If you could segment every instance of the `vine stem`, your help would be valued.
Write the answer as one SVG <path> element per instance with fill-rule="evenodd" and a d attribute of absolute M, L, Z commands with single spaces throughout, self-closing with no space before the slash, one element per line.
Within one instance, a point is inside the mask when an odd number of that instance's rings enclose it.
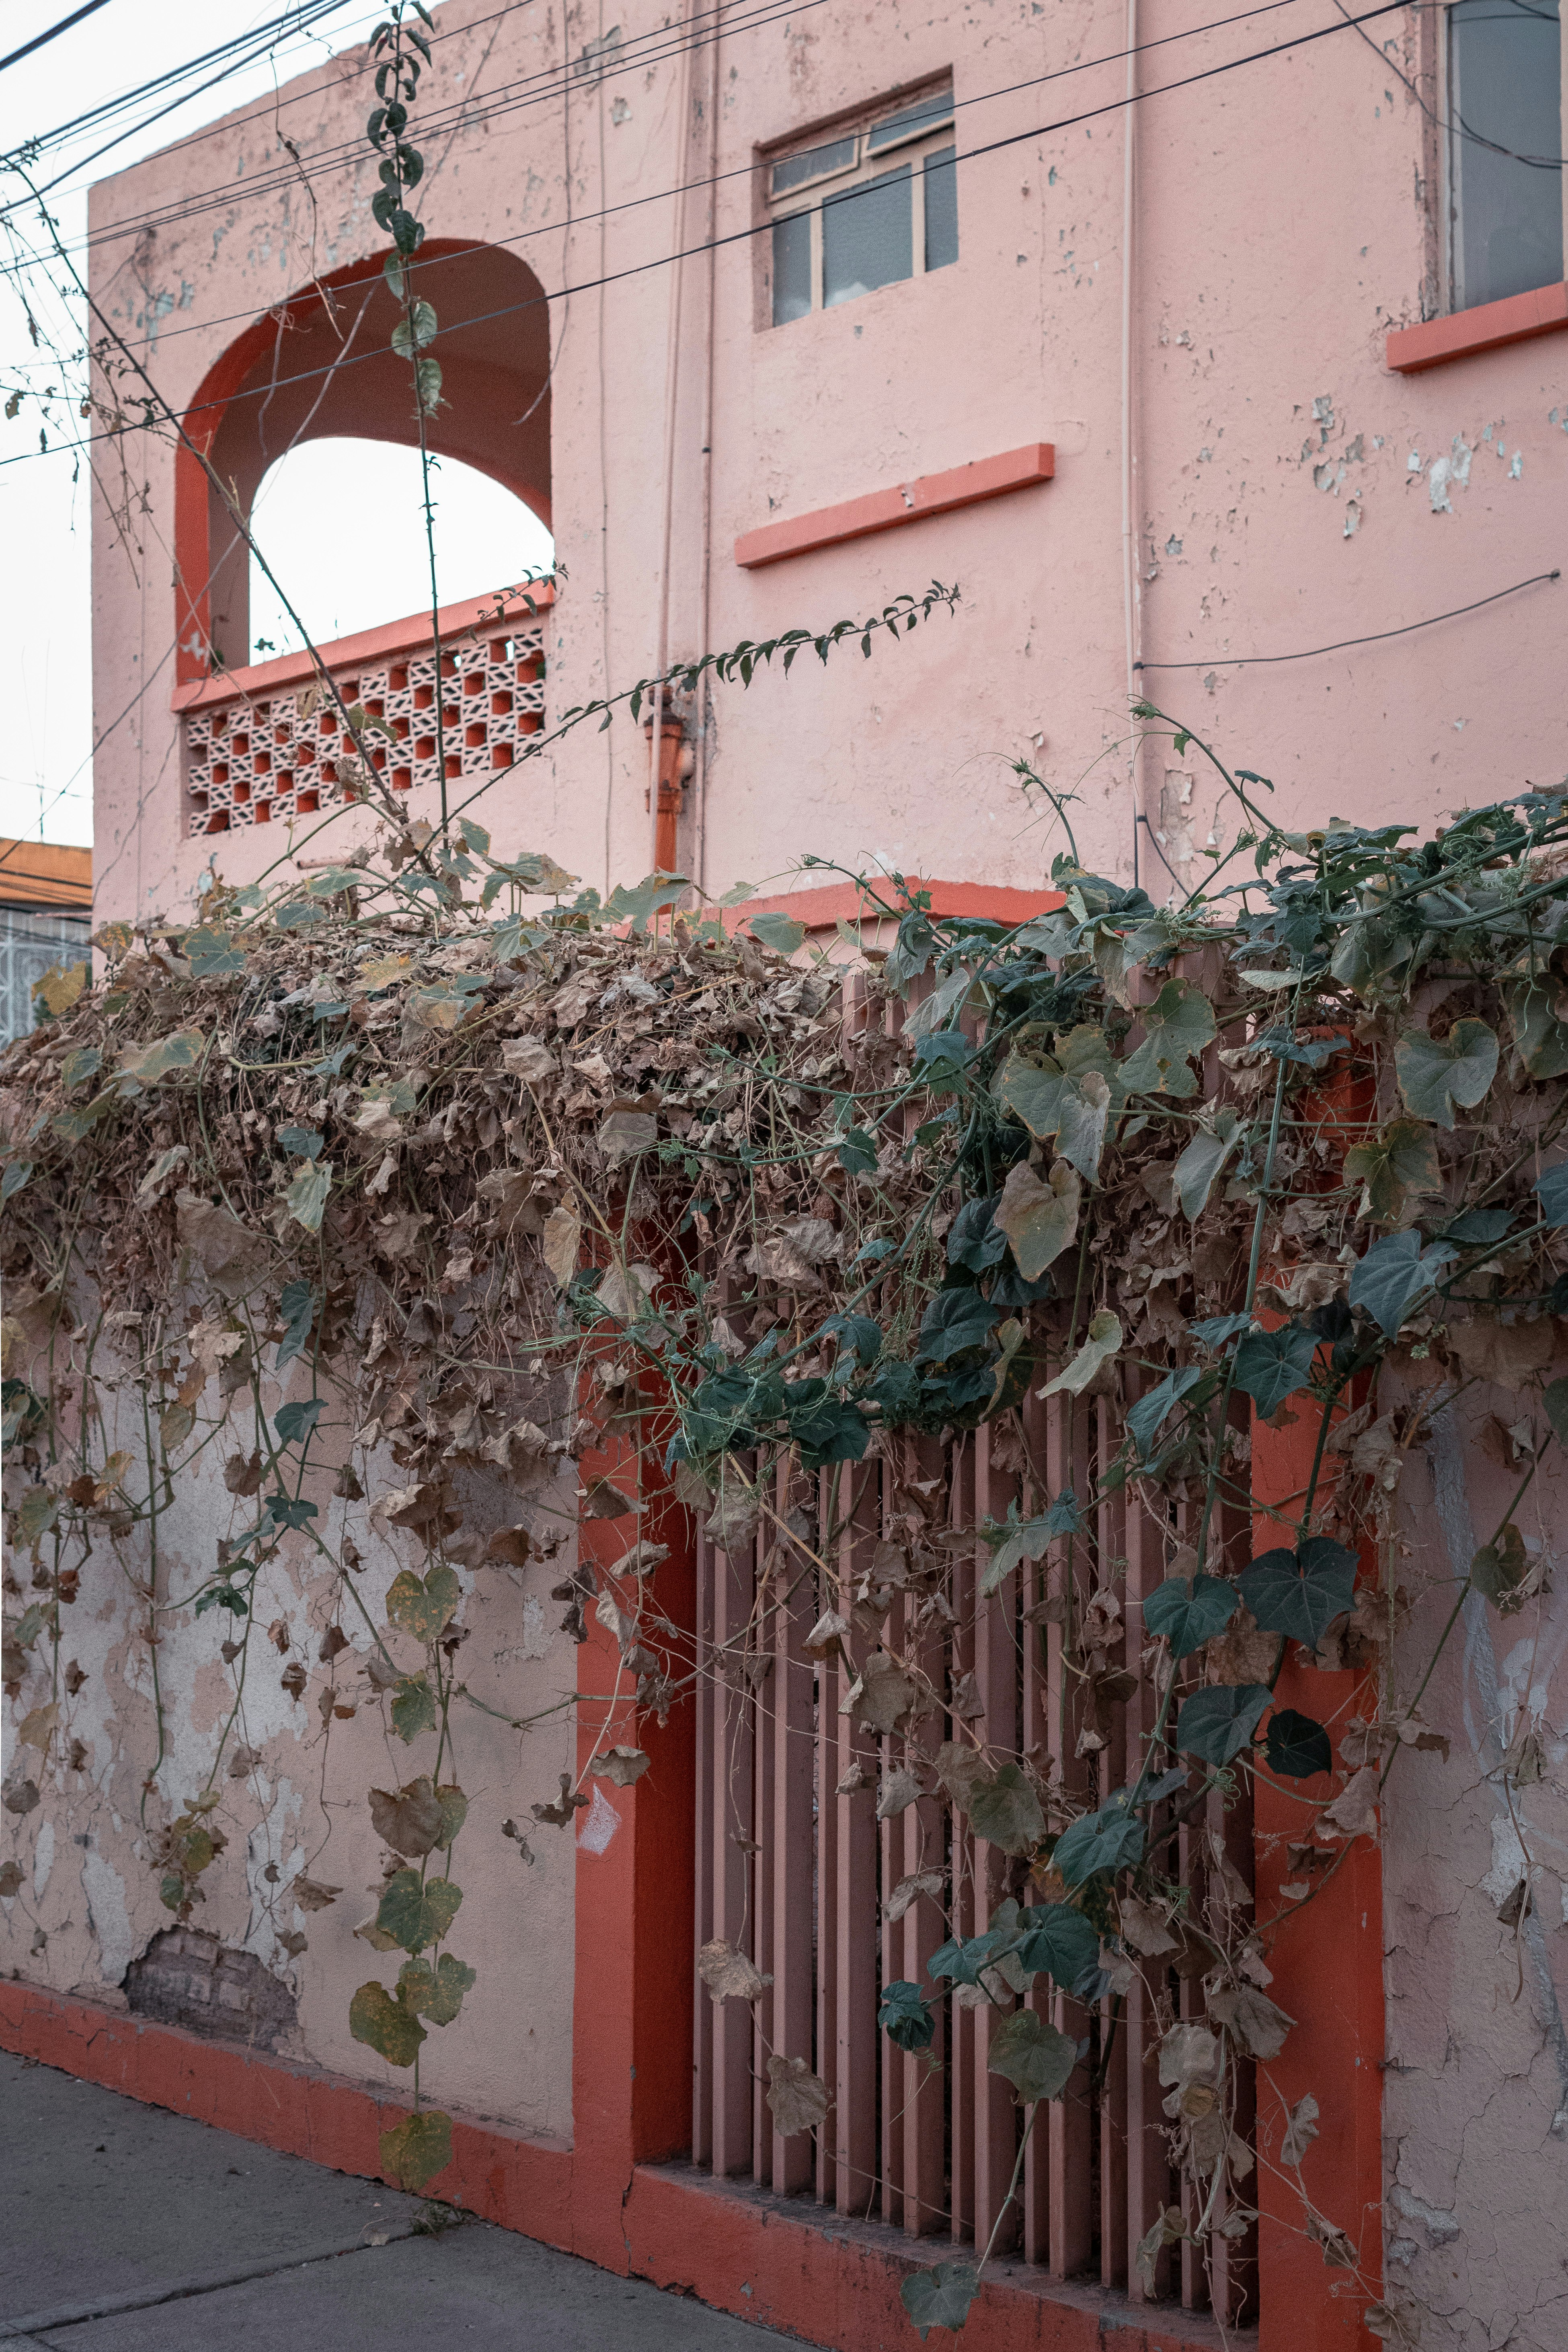
<path fill-rule="evenodd" d="M 1262 1238 L 1272 1189 L 1273 1172 L 1282 1117 L 1285 1084 L 1289 1064 L 1281 1057 L 1279 1067 L 1264 1171 L 1259 1188 L 1249 1256 L 1244 1310 L 1250 1316 L 1256 1297 L 1261 1257 Z M 1232 1349 L 1216 1417 L 1214 1455 L 1207 1476 L 1203 1514 L 1197 1537 L 1194 1578 L 1202 1573 L 1209 1528 L 1217 1492 L 1219 1453 L 1236 1381 L 1237 1349 Z M 1174 1699 L 1177 1678 L 1173 1668 L 1147 1744 L 1136 1783 L 1125 1810 L 1134 1811 L 1148 1783 L 1154 1756 L 1162 1741 Z M 1300 1010 L 1300 985 L 1292 1001 L 1292 1011 Z"/>

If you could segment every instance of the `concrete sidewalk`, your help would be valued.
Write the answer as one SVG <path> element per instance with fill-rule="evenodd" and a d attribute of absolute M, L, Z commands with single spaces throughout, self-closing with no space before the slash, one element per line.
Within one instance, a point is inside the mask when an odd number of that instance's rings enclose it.
<path fill-rule="evenodd" d="M 34 2063 L 0 2054 L 0 2345 L 50 2347 L 50 2352 L 359 2352 L 424 2344 L 471 2352 L 766 2352 L 784 2338 L 474 2220 L 433 2236 L 415 2231 L 423 2202 L 108 2092 Z"/>

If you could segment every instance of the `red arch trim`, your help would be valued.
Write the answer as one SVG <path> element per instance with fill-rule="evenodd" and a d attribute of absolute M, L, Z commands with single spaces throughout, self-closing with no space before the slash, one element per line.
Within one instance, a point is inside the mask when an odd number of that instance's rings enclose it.
<path fill-rule="evenodd" d="M 212 567 L 208 478 L 202 461 L 211 450 L 230 403 L 279 332 L 326 309 L 328 295 L 373 281 L 382 275 L 384 257 L 371 255 L 330 272 L 259 316 L 239 333 L 205 373 L 181 419 L 184 436 L 176 447 L 174 470 L 175 640 L 176 683 L 183 685 L 208 677 L 211 615 L 208 588 Z M 468 451 L 448 452 L 484 471 L 549 521 L 549 498 L 540 486 Z M 482 239 L 428 238 L 419 250 L 423 261 L 491 249 Z"/>

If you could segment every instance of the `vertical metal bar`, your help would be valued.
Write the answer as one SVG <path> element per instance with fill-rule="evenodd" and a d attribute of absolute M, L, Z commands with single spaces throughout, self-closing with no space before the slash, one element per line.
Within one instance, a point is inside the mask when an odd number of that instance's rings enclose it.
<path fill-rule="evenodd" d="M 1091 2117 L 1088 2102 L 1089 2074 L 1080 2064 L 1061 2098 L 1051 2103 L 1047 2121 L 1051 2153 L 1050 2271 L 1058 2278 L 1072 2277 L 1087 2267 L 1091 2260 L 1094 2187 Z M 1068 1639 L 1078 1651 L 1085 1603 L 1095 1586 L 1091 1564 L 1083 1559 L 1091 1538 L 1087 1534 L 1073 1538 L 1066 1549 L 1070 1570 L 1064 1570 L 1065 1623 L 1051 1623 L 1047 1643 L 1047 1684 L 1062 1786 L 1078 1805 L 1095 1802 L 1098 1775 L 1077 1753 L 1079 1736 L 1086 1719 L 1079 1696 L 1081 1686 L 1068 1664 Z M 1091 1489 L 1089 1436 L 1093 1403 L 1062 1399 L 1059 1444 L 1075 1494 L 1085 1498 Z M 1053 2019 L 1058 2029 L 1081 2041 L 1089 2032 L 1087 2011 L 1058 1993 Z"/>
<path fill-rule="evenodd" d="M 706 1536 L 699 1533 L 696 1545 L 695 1679 L 693 1697 L 695 1722 L 695 1946 L 700 1950 L 714 1936 L 714 1826 L 716 1761 L 715 1727 L 717 1708 L 712 1676 L 712 1639 L 714 1567 L 712 1549 Z M 714 2087 L 712 2003 L 701 1978 L 694 1970 L 692 2159 L 699 2166 L 710 2165 L 713 2154 L 712 2117 Z"/>
<path fill-rule="evenodd" d="M 906 2147 L 904 2115 L 908 2088 L 908 2061 L 889 2044 L 881 2053 L 881 2215 L 895 2227 L 903 2225 Z M 902 1865 L 903 1834 L 900 1819 L 881 1822 L 878 1840 L 880 1881 L 879 1898 L 883 1919 L 881 1981 L 883 1989 L 905 1978 L 903 1927 L 887 1922 L 885 1904 L 904 1873 Z M 877 1785 L 881 1787 L 895 1766 L 895 1753 L 900 1743 L 886 1737 L 878 1742 Z M 885 1627 L 884 1639 L 897 1648 L 903 1637 L 904 1604 L 901 1595 L 894 1603 Z"/>
<path fill-rule="evenodd" d="M 1021 1595 L 1022 1739 L 1025 1751 L 1043 1759 L 1049 1755 L 1050 1730 L 1043 1609 L 1047 1598 L 1049 1571 L 1046 1559 L 1027 1569 Z M 1021 2189 L 1023 2253 L 1028 2263 L 1046 2263 L 1049 2251 L 1050 2137 L 1046 2118 L 1037 2116 L 1026 2147 Z M 1024 1425 L 1030 1462 L 1039 1466 L 1032 1508 L 1042 1509 L 1051 1495 L 1049 1433 L 1052 1407 L 1033 1394 L 1024 1406 Z M 1044 2019 L 1050 2019 L 1049 1979 L 1037 1977 L 1028 1995 L 1028 2006 Z M 1043 1495 L 1037 1490 L 1042 1479 L 1047 1491 Z"/>
<path fill-rule="evenodd" d="M 1128 2056 L 1122 2001 L 1112 1999 L 1100 2004 L 1100 2087 L 1098 2116 L 1100 2276 L 1106 2286 L 1123 2287 L 1127 2273 L 1126 2217 L 1128 2167 L 1126 2093 Z M 1098 1513 L 1101 1587 L 1121 1586 L 1123 1638 L 1118 1659 L 1121 1667 L 1141 1675 L 1136 1636 L 1127 1631 L 1125 1567 L 1113 1578 L 1111 1563 L 1127 1561 L 1125 1489 L 1105 1498 Z M 1111 1709 L 1108 1744 L 1100 1758 L 1100 1791 L 1102 1799 L 1135 1777 L 1134 1748 L 1129 1734 L 1129 1706 Z M 1120 1447 L 1121 1423 L 1109 1398 L 1097 1399 L 1094 1411 L 1098 1475 L 1101 1478 Z M 1136 1707 L 1136 1690 L 1130 1706 Z"/>
<path fill-rule="evenodd" d="M 834 1963 L 837 2027 L 836 2104 L 834 2120 L 837 2210 L 868 2217 L 878 2193 L 879 2130 L 878 2063 L 878 1838 L 875 1814 L 878 1759 L 877 1744 L 838 1709 L 847 1696 L 853 1678 L 841 1661 L 824 1675 L 837 1726 L 837 1776 L 834 1787 L 837 1865 L 837 1937 Z M 845 1528 L 835 1549 L 842 1590 L 824 1598 L 834 1606 L 848 1593 L 859 1566 L 868 1564 L 882 1521 L 878 1480 L 869 1480 L 855 1526 Z M 860 1785 L 837 1793 L 846 1777 L 859 1780 Z"/>
<path fill-rule="evenodd" d="M 909 2236 L 929 2234 L 948 2226 L 945 2182 L 945 2096 L 946 2019 L 939 2008 L 936 2035 L 928 2052 L 907 2054 L 902 2064 L 905 2080 L 904 2227 Z M 928 1986 L 927 1962 L 947 1937 L 942 1905 L 923 1894 L 910 1906 L 901 1922 L 904 1974 L 912 1981 Z M 943 1807 L 928 1794 L 907 1808 L 900 1817 L 903 1829 L 903 1875 L 941 1866 L 943 1841 Z M 936 1692 L 942 1693 L 946 1679 L 946 1643 L 935 1627 L 905 1651 Z M 940 1740 L 941 1719 L 928 1747 L 913 1733 L 904 1744 L 904 1760 L 928 1789 L 932 1783 L 931 1755 Z M 906 1605 L 906 1628 L 915 1612 Z"/>
<path fill-rule="evenodd" d="M 755 2031 L 752 2062 L 753 2179 L 762 2186 L 771 2186 L 773 2172 L 773 2117 L 765 2103 L 767 2055 L 781 2047 L 777 2027 L 780 1964 L 777 1944 L 777 1889 L 773 1853 L 759 1851 L 750 1857 L 755 1916 L 754 1965 L 769 1983 L 752 2004 Z M 775 1845 L 775 1796 L 780 1767 L 781 1726 L 778 1701 L 778 1665 L 773 1654 L 773 1621 L 764 1619 L 748 1645 L 746 1664 L 752 1685 L 749 1699 L 755 1758 L 754 1827 L 750 1834 L 759 1847 Z M 760 1562 L 765 1541 L 761 1531 L 754 1540 L 753 1591 L 761 1591 Z"/>
<path fill-rule="evenodd" d="M 976 2244 L 987 2244 L 1002 2213 L 1016 2162 L 1019 2125 L 1018 2111 L 1008 2080 L 988 2071 L 990 2039 L 1001 2014 L 989 2004 L 973 2010 L 974 2221 Z M 991 1603 L 976 1602 L 973 1640 L 974 1674 L 986 1743 L 1005 1755 L 1017 1748 L 1019 1731 L 1015 1652 L 1005 1609 L 1015 1591 L 1012 1577 Z M 982 1426 L 963 1446 L 963 1475 L 954 1477 L 954 1519 L 957 1526 L 972 1528 L 992 1515 L 989 1431 Z M 974 1840 L 974 1901 L 977 1932 L 984 1929 L 1005 1890 L 1009 1857 L 984 1841 Z M 1005 2253 L 1016 2242 L 1019 2216 L 1015 2206 L 1002 2221 L 994 2250 Z"/>
<path fill-rule="evenodd" d="M 947 2002 L 947 2069 L 950 2085 L 950 2231 L 955 2241 L 973 2241 L 975 2228 L 975 2106 L 974 2087 L 975 2040 L 973 2011 L 951 1996 Z M 984 1923 L 977 1920 L 973 1865 L 973 1842 L 963 1816 L 955 1809 L 952 1817 L 949 1900 L 952 1934 L 963 1940 L 973 1936 Z M 952 1599 L 955 1612 L 951 1645 L 954 1680 L 973 1672 L 977 1574 L 973 1554 L 960 1551 L 953 1556 Z M 963 1507 L 955 1496 L 955 1513 Z"/>
<path fill-rule="evenodd" d="M 1137 2249 L 1170 2200 L 1170 2172 L 1160 2084 L 1152 1990 L 1158 1989 L 1154 1965 L 1148 1962 L 1135 1977 L 1126 2000 L 1126 2193 L 1124 2272 L 1128 2294 L 1135 2303 L 1151 2299 L 1136 2262 Z M 1163 1579 L 1166 1544 L 1134 1486 L 1128 1490 L 1124 1538 L 1128 1560 L 1125 1611 L 1129 1662 L 1140 1657 L 1145 1643 L 1142 1601 Z M 1129 1771 L 1140 1766 L 1158 1711 L 1159 1693 L 1140 1661 L 1138 1688 L 1124 1715 L 1124 1735 Z M 1161 2251 L 1154 2267 L 1154 2297 L 1163 2299 L 1170 2294 L 1171 2260 L 1168 2249 Z"/>
<path fill-rule="evenodd" d="M 748 1919 L 749 1846 L 753 1835 L 753 1744 L 749 1689 L 745 1682 L 741 1639 L 751 1615 L 753 1577 L 751 1555 L 713 1551 L 715 1774 L 711 1811 L 711 1875 L 714 1934 L 742 1950 L 748 1948 L 752 1922 Z M 750 2005 L 735 1999 L 712 2004 L 713 2069 L 712 2167 L 716 2176 L 751 2170 L 752 2160 L 752 2019 Z"/>
<path fill-rule="evenodd" d="M 839 1694 L 832 1662 L 818 1663 L 814 1681 L 815 1953 L 815 2070 L 827 2086 L 833 2105 L 828 2122 L 816 2133 L 816 2195 L 819 2204 L 837 2204 L 838 2116 L 845 2088 L 839 2063 L 838 1998 L 839 1987 L 837 1916 L 840 1895 L 839 1805 L 835 1788 L 842 1771 L 843 1729 L 837 1710 Z M 829 1580 L 817 1576 L 801 1589 L 810 1596 L 813 1618 L 831 1605 L 833 1596 Z M 828 1479 L 819 1471 L 816 1481 L 819 1548 L 826 1531 Z"/>
<path fill-rule="evenodd" d="M 812 1664 L 804 1649 L 812 1589 L 807 1585 L 784 1607 L 777 1604 L 795 1579 L 800 1557 L 782 1543 L 771 1551 L 776 1565 L 764 1591 L 769 1608 L 763 1646 L 773 1654 L 773 1668 L 761 1687 L 760 1703 L 773 1719 L 772 1901 L 773 1986 L 771 1998 L 773 2053 L 782 2058 L 810 2058 L 813 2012 L 812 1958 L 814 1850 L 813 1822 Z M 813 2138 L 805 2131 L 787 2137 L 769 2129 L 769 2168 L 773 2192 L 785 2195 L 807 2186 L 813 2168 Z M 781 1518 L 793 1500 L 781 1475 L 778 1507 Z M 765 2090 L 765 2058 L 759 2058 Z"/>

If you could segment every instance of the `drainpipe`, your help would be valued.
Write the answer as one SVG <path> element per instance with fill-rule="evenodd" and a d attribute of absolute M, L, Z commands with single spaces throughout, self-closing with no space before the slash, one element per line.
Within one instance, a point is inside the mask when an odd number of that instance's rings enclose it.
<path fill-rule="evenodd" d="M 649 749 L 649 785 L 645 803 L 653 809 L 653 859 L 655 871 L 668 874 L 677 871 L 678 827 L 685 796 L 686 782 L 695 767 L 694 754 L 670 696 L 662 688 L 655 690 L 652 710 L 643 724 Z"/>
<path fill-rule="evenodd" d="M 716 0 L 710 54 L 710 74 L 708 105 L 708 191 L 705 341 L 700 465 L 700 580 L 699 622 L 699 652 L 710 651 L 712 459 L 716 322 L 717 192 L 719 158 L 720 57 L 723 26 L 723 0 Z M 708 773 L 707 676 L 698 688 L 699 698 L 691 716 L 694 781 L 695 878 L 700 889 L 707 888 L 707 779 Z"/>
<path fill-rule="evenodd" d="M 1133 314 L 1137 65 L 1137 0 L 1127 0 L 1121 362 L 1122 547 L 1126 696 L 1129 708 L 1139 693 L 1139 674 L 1142 668 L 1141 603 L 1135 519 L 1137 485 L 1133 417 L 1132 347 Z M 1138 886 L 1140 865 L 1139 824 L 1142 814 L 1139 767 L 1140 740 L 1129 714 L 1128 793 L 1131 812 L 1133 885 Z"/>
<path fill-rule="evenodd" d="M 662 680 L 669 661 L 670 576 L 681 318 L 686 266 L 685 258 L 686 182 L 690 144 L 691 62 L 699 0 L 692 0 L 682 56 L 678 99 L 679 145 L 674 219 L 675 249 L 682 257 L 674 262 L 667 331 L 664 464 L 658 615 L 653 674 Z M 666 810 L 667 768 L 665 732 L 671 718 L 663 686 L 655 690 L 651 725 L 648 801 L 654 803 L 654 869 L 660 872 L 676 871 L 677 829 L 680 795 L 678 785 L 673 814 Z M 684 747 L 680 732 L 675 732 L 672 747 L 678 755 Z"/>

